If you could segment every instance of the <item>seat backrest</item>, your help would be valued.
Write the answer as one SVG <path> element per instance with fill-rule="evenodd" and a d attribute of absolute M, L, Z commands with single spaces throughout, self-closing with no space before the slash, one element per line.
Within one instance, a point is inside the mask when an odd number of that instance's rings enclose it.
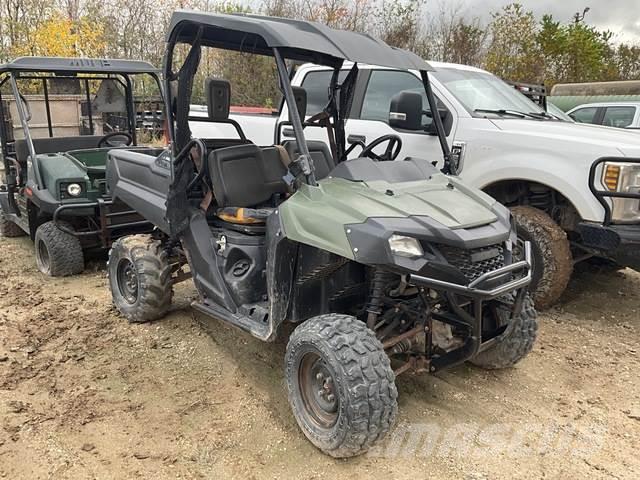
<path fill-rule="evenodd" d="M 268 188 L 278 189 L 282 189 L 284 184 L 283 177 L 287 176 L 288 170 L 284 165 L 280 153 L 276 147 L 270 146 L 272 147 L 262 147 L 261 150 L 263 158 L 263 170 L 266 183 L 271 186 Z M 278 193 L 283 193 L 286 191 L 286 187 L 284 190 L 278 190 Z"/>
<path fill-rule="evenodd" d="M 327 177 L 335 166 L 334 160 L 326 143 L 322 141 L 307 141 L 307 145 L 315 168 L 315 175 L 317 180 Z M 292 140 L 288 140 L 282 143 L 292 160 L 294 160 L 300 155 L 296 141 Z"/>
<path fill-rule="evenodd" d="M 32 139 L 35 151 L 39 154 L 66 152 L 74 150 L 97 148 L 99 140 L 104 137 L 97 135 L 85 135 L 83 136 L 57 137 L 49 138 L 36 138 Z M 15 141 L 15 148 L 17 160 L 21 162 L 26 162 L 29 153 L 26 140 L 21 139 Z"/>
<path fill-rule="evenodd" d="M 217 204 L 221 207 L 253 207 L 263 205 L 273 198 L 275 194 L 287 192 L 286 185 L 283 180 L 267 170 L 267 166 L 261 149 L 253 144 L 248 144 L 223 148 L 212 151 L 208 158 L 208 170 Z M 272 157 L 269 161 L 274 162 Z"/>

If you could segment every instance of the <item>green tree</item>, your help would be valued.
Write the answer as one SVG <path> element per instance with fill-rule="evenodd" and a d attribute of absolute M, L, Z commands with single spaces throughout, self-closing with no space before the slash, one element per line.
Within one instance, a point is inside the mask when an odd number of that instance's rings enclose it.
<path fill-rule="evenodd" d="M 600 31 L 582 21 L 577 21 L 566 24 L 557 21 L 550 15 L 544 15 L 541 21 L 537 40 L 544 63 L 546 84 L 552 84 L 562 82 L 583 82 L 615 79 L 617 75 L 617 67 L 614 60 L 615 51 L 611 45 L 612 32 L 606 31 Z"/>
<path fill-rule="evenodd" d="M 450 62 L 476 66 L 481 64 L 484 54 L 485 45 L 487 36 L 487 31 L 481 27 L 477 20 L 468 23 L 460 18 L 453 28 L 451 32 L 446 55 L 445 60 Z"/>
<path fill-rule="evenodd" d="M 614 53 L 614 61 L 618 77 L 621 80 L 636 80 L 640 79 L 640 46 L 636 45 L 629 45 L 624 43 L 617 46 Z"/>
<path fill-rule="evenodd" d="M 543 75 L 543 64 L 540 50 L 537 40 L 537 22 L 532 12 L 524 10 L 521 4 L 514 3 L 504 7 L 501 11 L 492 14 L 492 21 L 489 28 L 490 34 L 490 41 L 485 61 L 485 66 L 488 70 L 501 77 L 509 80 L 535 82 L 541 80 Z"/>
<path fill-rule="evenodd" d="M 417 51 L 416 53 L 421 54 L 423 49 L 421 43 L 421 27 L 423 8 L 425 4 L 425 0 L 383 0 L 376 13 L 378 34 L 385 42 L 393 46 Z"/>

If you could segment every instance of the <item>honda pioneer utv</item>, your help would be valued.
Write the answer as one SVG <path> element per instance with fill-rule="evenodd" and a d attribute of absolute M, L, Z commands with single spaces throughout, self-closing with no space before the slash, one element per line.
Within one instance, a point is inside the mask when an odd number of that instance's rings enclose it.
<path fill-rule="evenodd" d="M 408 158 L 394 163 L 402 140 L 391 134 L 364 146 L 355 139 L 348 148 L 344 132 L 360 62 L 421 71 L 426 101 L 437 112 L 428 79 L 429 65 L 413 54 L 390 47 L 370 36 L 332 29 L 320 24 L 276 18 L 179 11 L 171 19 L 164 69 L 170 150 L 157 157 L 140 152 L 113 149 L 108 155 L 107 180 L 111 194 L 130 205 L 158 227 L 154 234 L 123 237 L 114 243 L 109 255 L 108 272 L 113 301 L 121 313 L 134 323 L 161 318 L 171 306 L 173 284 L 192 276 L 200 298 L 192 304 L 197 311 L 223 320 L 268 342 L 277 338 L 285 322 L 296 325 L 286 348 L 285 371 L 289 400 L 298 425 L 313 444 L 331 456 L 346 457 L 360 454 L 385 435 L 395 420 L 397 408 L 396 376 L 404 372 L 436 372 L 467 361 L 486 368 L 511 367 L 530 352 L 536 336 L 538 318 L 526 290 L 530 280 L 530 244 L 518 245 L 509 211 L 485 194 L 434 168 L 431 159 Z M 274 145 L 260 147 L 248 141 L 237 124 L 229 120 L 230 82 L 196 75 L 203 50 L 214 48 L 273 57 L 289 116 L 274 134 Z M 290 84 L 293 62 L 315 62 L 335 69 L 327 88 L 329 100 L 323 113 L 307 119 L 305 91 Z M 191 126 L 197 121 L 230 124 L 236 138 L 191 138 Z M 208 118 L 189 118 L 189 107 L 196 77 L 202 79 L 207 91 Z M 330 142 L 305 142 L 305 129 L 325 128 Z M 440 138 L 447 165 L 451 159 L 438 115 L 432 133 Z M 355 64 L 346 77 L 338 75 L 345 60 Z M 359 158 L 345 160 L 353 148 L 363 149 Z M 174 66 L 176 51 L 185 54 L 178 70 Z M 279 141 L 284 132 L 295 139 Z M 420 120 L 423 111 L 412 112 Z"/>
<path fill-rule="evenodd" d="M 54 276 L 76 274 L 84 269 L 84 250 L 109 247 L 112 241 L 120 235 L 151 230 L 151 224 L 125 205 L 113 202 L 106 193 L 104 176 L 107 150 L 120 146 L 135 146 L 162 133 L 162 102 L 158 70 L 144 61 L 33 57 L 23 57 L 0 67 L 0 138 L 5 180 L 0 186 L 0 235 L 10 237 L 28 234 L 34 240 L 37 265 L 42 272 Z M 155 123 L 145 115 L 145 111 L 155 112 Z M 139 148 L 158 155 L 159 149 Z"/>

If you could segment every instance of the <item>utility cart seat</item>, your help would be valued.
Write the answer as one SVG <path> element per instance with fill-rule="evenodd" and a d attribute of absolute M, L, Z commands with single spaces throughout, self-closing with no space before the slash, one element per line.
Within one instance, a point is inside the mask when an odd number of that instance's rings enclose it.
<path fill-rule="evenodd" d="M 254 144 L 248 144 L 217 149 L 210 153 L 208 159 L 208 170 L 211 180 L 215 199 L 219 208 L 232 207 L 274 207 L 273 199 L 277 196 L 287 193 L 288 189 L 282 177 L 287 173 L 274 146 L 262 149 Z"/>
<path fill-rule="evenodd" d="M 42 154 L 64 152 L 75 150 L 79 150 L 97 148 L 100 140 L 104 136 L 96 135 L 87 135 L 83 136 L 74 136 L 46 138 L 35 138 L 32 140 L 37 154 Z M 19 162 L 26 162 L 29 152 L 26 140 L 20 139 L 15 142 L 16 157 Z"/>
<path fill-rule="evenodd" d="M 307 141 L 307 146 L 315 168 L 315 175 L 318 180 L 326 178 L 331 171 L 335 166 L 334 160 L 326 143 L 322 141 Z M 282 143 L 288 153 L 291 160 L 295 160 L 300 154 L 295 140 L 288 140 Z"/>

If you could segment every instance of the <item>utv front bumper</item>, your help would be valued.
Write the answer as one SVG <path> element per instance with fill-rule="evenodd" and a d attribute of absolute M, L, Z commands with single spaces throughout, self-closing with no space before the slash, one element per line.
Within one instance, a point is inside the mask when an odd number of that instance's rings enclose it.
<path fill-rule="evenodd" d="M 466 340 L 462 346 L 430 359 L 428 369 L 432 373 L 455 366 L 472 358 L 480 352 L 490 348 L 502 338 L 509 335 L 514 324 L 511 320 L 497 337 L 483 339 L 483 302 L 503 297 L 497 301 L 508 302 L 511 308 L 510 320 L 514 319 L 521 314 L 528 286 L 531 281 L 531 245 L 526 241 L 523 246 L 524 259 L 482 274 L 467 284 L 463 285 L 409 273 L 408 283 L 416 286 L 436 289 L 444 292 L 453 315 L 434 312 L 433 319 L 467 331 Z M 463 298 L 471 299 L 466 303 Z M 470 305 L 465 308 L 464 303 Z M 512 300 L 508 301 L 511 294 Z"/>
<path fill-rule="evenodd" d="M 413 274 L 409 274 L 409 283 L 420 286 L 444 290 L 474 298 L 485 300 L 490 300 L 527 286 L 531 283 L 531 246 L 529 242 L 525 242 L 524 247 L 524 260 L 519 261 L 482 274 L 467 285 L 463 285 Z"/>
<path fill-rule="evenodd" d="M 116 205 L 112 199 L 99 199 L 95 202 L 60 205 L 53 214 L 53 221 L 59 229 L 71 235 L 84 238 L 89 237 L 97 237 L 99 244 L 103 248 L 108 248 L 114 240 L 121 236 L 133 233 L 143 233 L 151 231 L 153 227 L 151 223 L 144 219 L 135 211 L 130 209 L 121 203 Z M 71 230 L 63 221 L 66 215 L 75 216 L 87 216 L 88 226 L 85 230 Z"/>

